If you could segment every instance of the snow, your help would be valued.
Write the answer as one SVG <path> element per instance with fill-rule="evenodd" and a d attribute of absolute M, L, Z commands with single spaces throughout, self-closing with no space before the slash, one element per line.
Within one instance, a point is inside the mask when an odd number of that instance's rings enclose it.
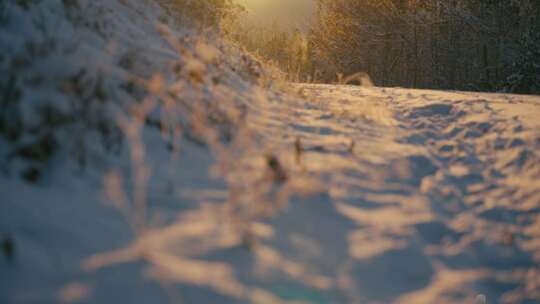
<path fill-rule="evenodd" d="M 164 21 L 164 12 L 152 1 L 79 1 L 80 14 L 75 24 L 64 17 L 62 2 L 51 0 L 32 5 L 29 12 L 8 2 L 9 22 L 0 31 L 3 53 L 1 84 L 13 73 L 22 95 L 8 116 L 23 115 L 21 138 L 14 142 L 0 135 L 0 151 L 2 159 L 0 237 L 14 239 L 14 258 L 0 255 L 0 303 L 245 303 L 475 303 L 532 303 L 540 301 L 540 121 L 540 97 L 529 96 L 310 84 L 284 84 L 286 93 L 260 84 L 272 81 L 260 64 L 215 38 L 202 38 L 186 28 L 155 26 Z M 34 183 L 20 177 L 18 170 L 36 162 L 7 156 L 40 135 L 27 130 L 42 127 L 42 104 L 77 118 L 74 122 L 46 128 L 61 146 L 45 164 L 39 163 L 41 175 Z M 38 57 L 24 53 L 25 40 L 41 40 L 44 36 L 34 24 L 38 19 L 60 30 L 45 31 L 54 37 L 56 47 Z M 81 81 L 88 90 L 74 95 L 77 87 L 64 91 L 60 85 L 82 69 L 88 70 Z M 125 91 L 126 79 L 134 80 L 145 89 Z M 11 64 L 16 56 L 34 60 L 22 67 Z M 111 124 L 107 137 L 99 133 L 100 120 Z M 83 150 L 85 166 L 72 151 Z M 106 149 L 108 140 L 119 147 Z"/>

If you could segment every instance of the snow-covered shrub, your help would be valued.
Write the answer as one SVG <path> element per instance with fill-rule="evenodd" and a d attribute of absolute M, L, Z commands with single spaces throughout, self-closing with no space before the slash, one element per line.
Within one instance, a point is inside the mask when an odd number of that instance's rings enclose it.
<path fill-rule="evenodd" d="M 256 85 L 266 72 L 256 60 L 225 44 L 211 32 L 205 36 L 196 33 L 190 21 L 162 23 L 177 19 L 152 0 L 131 1 L 50 0 L 45 1 L 0 1 L 0 144 L 0 160 L 9 171 L 22 174 L 30 180 L 37 180 L 48 160 L 60 150 L 72 156 L 82 167 L 87 163 L 88 155 L 95 152 L 106 153 L 119 151 L 124 137 L 118 123 L 118 116 L 124 113 L 130 115 L 133 107 L 139 105 L 148 97 L 154 98 L 157 104 L 155 112 L 166 103 L 158 94 L 165 92 L 169 99 L 186 103 L 185 113 L 176 118 L 188 133 L 190 129 L 189 119 L 195 103 L 205 104 L 209 121 L 223 125 L 228 121 L 223 94 L 212 87 L 237 87 L 246 82 Z M 226 8 L 227 0 L 171 1 L 176 7 L 176 11 L 208 25 L 213 25 Z M 158 116 L 146 119 L 147 123 L 162 127 Z M 170 88 L 183 87 L 182 92 L 170 92 Z M 227 131 L 222 127 L 220 136 L 227 138 Z M 231 53 L 224 61 L 224 52 Z"/>

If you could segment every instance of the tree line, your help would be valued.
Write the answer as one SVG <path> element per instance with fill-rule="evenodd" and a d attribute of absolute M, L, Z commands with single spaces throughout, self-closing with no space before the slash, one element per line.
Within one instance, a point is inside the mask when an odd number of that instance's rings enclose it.
<path fill-rule="evenodd" d="M 264 58 L 277 63 L 294 81 L 335 82 L 339 76 L 360 72 L 368 73 L 376 85 L 383 86 L 482 91 L 498 91 L 516 93 L 540 93 L 540 2 L 535 0 L 316 0 L 317 11 L 310 30 L 306 32 L 282 30 L 277 26 L 261 28 L 251 25 L 240 30 L 233 30 L 233 39 Z"/>

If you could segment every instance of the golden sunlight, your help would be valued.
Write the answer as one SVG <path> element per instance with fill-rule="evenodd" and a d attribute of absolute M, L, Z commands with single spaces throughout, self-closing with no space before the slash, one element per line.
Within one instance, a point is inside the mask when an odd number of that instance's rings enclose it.
<path fill-rule="evenodd" d="M 309 21 L 314 15 L 315 11 L 315 0 L 298 0 L 294 1 L 282 0 L 235 0 L 241 5 L 245 7 L 251 17 L 255 17 L 256 21 L 261 24 L 276 23 L 287 28 L 292 29 L 296 28 L 303 29 L 307 29 Z"/>

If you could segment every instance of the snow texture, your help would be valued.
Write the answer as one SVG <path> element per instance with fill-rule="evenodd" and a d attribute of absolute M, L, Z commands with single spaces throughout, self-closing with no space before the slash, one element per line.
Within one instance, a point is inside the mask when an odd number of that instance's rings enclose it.
<path fill-rule="evenodd" d="M 64 1 L 48 0 L 30 5 L 1 2 L 2 95 L 19 90 L 17 102 L 3 102 L 0 148 L 2 159 L 0 227 L 2 250 L 0 257 L 0 303 L 475 303 L 537 303 L 540 297 L 540 97 L 527 96 L 304 84 L 291 85 L 287 94 L 260 85 L 269 78 L 260 64 L 215 38 L 201 38 L 187 28 L 165 27 L 166 15 L 153 1 L 80 1 L 70 12 Z M 28 160 L 24 148 L 45 136 L 58 146 L 49 158 Z M 49 126 L 41 109 L 44 104 L 72 120 Z M 28 166 L 39 166 L 39 177 L 23 174 Z M 109 149 L 103 138 L 119 146 Z M 11 125 L 18 135 L 9 139 Z M 7 243 L 12 245 L 12 255 L 7 254 Z M 132 82 L 140 86 L 126 92 Z M 103 133 L 101 120 L 109 126 Z M 84 70 L 80 80 L 72 80 Z"/>

